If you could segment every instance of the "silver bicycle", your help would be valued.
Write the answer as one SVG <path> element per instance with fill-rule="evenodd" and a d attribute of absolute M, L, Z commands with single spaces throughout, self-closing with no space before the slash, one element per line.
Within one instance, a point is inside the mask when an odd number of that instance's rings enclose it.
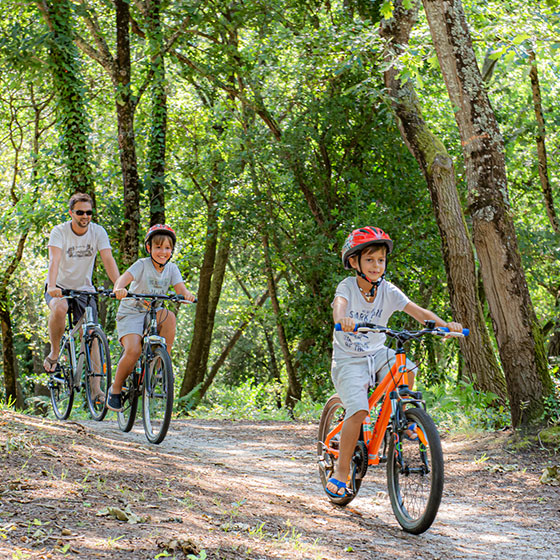
<path fill-rule="evenodd" d="M 74 307 L 69 301 L 67 316 L 67 325 L 61 341 L 60 353 L 55 370 L 51 373 L 48 385 L 55 416 L 63 421 L 69 417 L 74 401 L 75 393 L 80 391 L 83 386 L 85 390 L 85 397 L 90 415 L 94 420 L 101 421 L 107 413 L 106 402 L 107 390 L 112 381 L 110 354 L 107 338 L 101 327 L 93 318 L 92 299 L 97 295 L 110 295 L 111 291 L 103 290 L 93 292 L 70 290 L 62 290 L 63 297 L 69 300 L 84 295 L 86 296 L 86 308 L 82 316 L 75 324 L 73 319 Z"/>

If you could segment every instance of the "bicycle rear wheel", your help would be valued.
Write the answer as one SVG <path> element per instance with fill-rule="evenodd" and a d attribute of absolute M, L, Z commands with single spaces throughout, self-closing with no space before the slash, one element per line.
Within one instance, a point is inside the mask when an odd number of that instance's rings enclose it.
<path fill-rule="evenodd" d="M 319 425 L 317 447 L 317 458 L 319 466 L 319 473 L 324 490 L 328 480 L 332 475 L 334 471 L 336 462 L 334 455 L 327 450 L 323 443 L 330 431 L 334 429 L 344 418 L 345 410 L 341 400 L 339 396 L 335 394 L 328 400 L 323 409 Z M 362 481 L 360 478 L 356 478 L 356 464 L 353 458 L 351 465 L 351 472 L 352 474 L 349 487 L 351 494 L 340 498 L 335 498 L 327 494 L 330 500 L 337 505 L 344 506 L 351 502 L 358 492 Z M 338 442 L 331 440 L 331 447 L 337 446 Z"/>
<path fill-rule="evenodd" d="M 87 402 L 90 414 L 93 419 L 98 421 L 102 421 L 107 413 L 106 402 L 107 393 L 112 381 L 110 355 L 107 337 L 100 327 L 93 327 L 91 331 L 87 336 L 86 341 L 87 346 L 85 364 L 85 389 Z M 102 399 L 98 398 L 101 393 L 106 397 Z"/>
<path fill-rule="evenodd" d="M 138 386 L 140 381 L 137 371 L 137 367 L 127 378 L 122 387 L 121 396 L 121 400 L 123 408 L 122 412 L 117 412 L 117 419 L 119 427 L 123 432 L 129 432 L 132 428 L 134 424 L 137 412 L 138 405 L 139 391 Z"/>
<path fill-rule="evenodd" d="M 440 439 L 436 426 L 427 412 L 419 408 L 409 408 L 405 413 L 408 424 L 412 422 L 417 423 L 418 440 L 409 441 L 402 433 L 391 435 L 387 464 L 388 491 L 393 511 L 399 523 L 405 531 L 414 534 L 423 533 L 431 526 L 437 514 L 443 491 L 444 473 L 443 456 Z"/>
<path fill-rule="evenodd" d="M 74 398 L 73 373 L 74 366 L 70 346 L 67 340 L 62 346 L 55 371 L 52 373 L 48 384 L 54 413 L 57 418 L 61 420 L 66 420 L 69 416 L 72 409 Z"/>
<path fill-rule="evenodd" d="M 143 400 L 143 421 L 146 437 L 151 443 L 158 444 L 162 442 L 168 430 L 171 418 L 173 406 L 173 375 L 171 359 L 166 349 L 161 346 L 156 346 L 153 350 L 153 356 L 148 365 L 144 381 Z"/>

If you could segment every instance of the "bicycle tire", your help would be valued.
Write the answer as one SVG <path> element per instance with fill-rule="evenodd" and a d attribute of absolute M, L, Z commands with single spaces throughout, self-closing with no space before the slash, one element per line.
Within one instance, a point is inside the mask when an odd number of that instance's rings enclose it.
<path fill-rule="evenodd" d="M 74 400 L 73 370 L 74 366 L 69 343 L 66 341 L 61 348 L 57 365 L 55 371 L 51 374 L 49 382 L 49 388 L 54 415 L 61 420 L 66 420 L 69 416 L 71 412 Z"/>
<path fill-rule="evenodd" d="M 429 529 L 436 517 L 442 497 L 444 478 L 444 464 L 440 438 L 434 422 L 427 412 L 416 407 L 405 410 L 407 424 L 414 422 L 423 433 L 427 442 L 427 448 L 419 439 L 411 441 L 403 437 L 402 433 L 398 433 L 398 441 L 393 433 L 389 445 L 387 464 L 387 475 L 388 491 L 393 512 L 402 528 L 408 533 L 420 534 Z M 396 446 L 397 440 L 401 450 L 402 466 L 398 463 Z"/>
<path fill-rule="evenodd" d="M 324 448 L 323 443 L 327 435 L 344 417 L 345 409 L 339 396 L 336 394 L 329 398 L 323 409 L 319 424 L 317 446 L 317 458 L 319 466 L 319 473 L 324 491 L 328 480 L 332 475 L 334 471 L 336 460 L 333 455 Z M 356 466 L 353 459 L 351 466 L 351 480 L 349 489 L 351 493 L 343 497 L 337 498 L 327 495 L 331 502 L 340 506 L 344 506 L 351 502 L 357 494 L 363 481 L 355 476 Z"/>
<path fill-rule="evenodd" d="M 148 364 L 143 387 L 143 423 L 146 437 L 150 443 L 157 444 L 161 443 L 165 437 L 169 427 L 173 408 L 173 375 L 171 359 L 166 349 L 161 346 L 156 346 L 153 350 L 153 355 Z"/>
<path fill-rule="evenodd" d="M 127 378 L 123 384 L 121 394 L 121 399 L 123 410 L 117 413 L 117 420 L 120 430 L 126 433 L 130 431 L 134 424 L 137 412 L 139 395 L 139 381 L 138 374 L 135 369 Z"/>
<path fill-rule="evenodd" d="M 88 348 L 84 362 L 85 369 L 84 374 L 85 389 L 87 404 L 91 418 L 97 421 L 102 421 L 107 414 L 106 399 L 102 402 L 95 402 L 93 398 L 92 389 L 92 382 L 94 377 L 99 377 L 99 389 L 107 398 L 107 393 L 112 381 L 110 353 L 106 335 L 100 327 L 97 326 L 92 328 L 86 337 L 86 343 Z M 99 372 L 93 371 L 99 367 Z"/>

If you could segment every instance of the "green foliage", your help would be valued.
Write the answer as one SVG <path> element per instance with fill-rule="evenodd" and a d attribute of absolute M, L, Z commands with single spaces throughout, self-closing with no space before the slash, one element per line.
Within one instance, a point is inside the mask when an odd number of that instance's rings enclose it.
<path fill-rule="evenodd" d="M 440 430 L 449 432 L 468 431 L 473 429 L 486 430 L 497 430 L 510 425 L 511 421 L 508 410 L 502 405 L 496 404 L 497 396 L 491 393 L 485 393 L 475 390 L 472 384 L 462 382 L 456 385 L 442 384 L 426 388 L 422 387 L 420 382 L 418 388 L 422 391 L 430 413 L 434 418 Z"/>

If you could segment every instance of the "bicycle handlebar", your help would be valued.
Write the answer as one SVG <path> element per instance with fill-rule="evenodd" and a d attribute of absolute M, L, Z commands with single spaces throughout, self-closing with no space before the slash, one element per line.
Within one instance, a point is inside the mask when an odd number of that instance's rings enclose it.
<path fill-rule="evenodd" d="M 397 331 L 390 328 L 369 323 L 356 323 L 354 330 L 354 332 L 359 330 L 385 334 L 393 338 L 405 338 L 403 339 L 417 338 L 426 334 L 432 334 L 442 336 L 464 337 L 469 335 L 469 329 L 463 329 L 461 333 L 457 332 L 451 331 L 446 327 L 442 327 L 426 328 L 419 331 L 406 331 L 408 330 Z M 342 327 L 340 323 L 335 323 L 335 331 L 342 331 Z"/>
<path fill-rule="evenodd" d="M 197 299 L 193 302 L 185 299 L 183 295 L 179 294 L 145 294 L 128 292 L 126 297 L 122 299 L 128 298 L 135 299 L 141 299 L 168 300 L 177 302 L 192 303 L 197 303 Z M 114 292 L 110 292 L 110 297 L 114 298 L 115 296 Z"/>
<path fill-rule="evenodd" d="M 78 296 L 85 295 L 91 296 L 98 295 L 108 296 L 113 292 L 110 290 L 102 288 L 99 288 L 93 291 L 82 290 L 66 289 L 61 289 L 62 297 L 71 298 L 80 297 Z"/>

